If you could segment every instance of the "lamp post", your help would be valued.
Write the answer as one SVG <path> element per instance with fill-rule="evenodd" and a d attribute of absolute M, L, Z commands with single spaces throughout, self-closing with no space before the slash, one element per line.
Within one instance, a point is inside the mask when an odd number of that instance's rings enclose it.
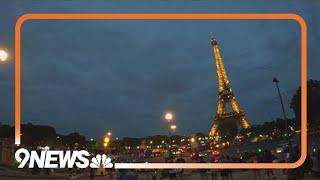
<path fill-rule="evenodd" d="M 8 60 L 8 56 L 9 56 L 6 50 L 2 49 L 0 49 L 0 61 L 3 62 L 7 61 Z"/>
<path fill-rule="evenodd" d="M 110 137 L 106 136 L 104 139 L 104 144 L 103 145 L 106 149 L 110 141 Z"/>
<path fill-rule="evenodd" d="M 286 137 L 287 139 L 289 144 L 289 148 L 291 148 L 291 143 L 290 138 L 288 134 L 288 120 L 285 110 L 281 94 L 279 87 L 279 81 L 275 76 L 273 79 L 274 84 L 275 83 L 277 90 L 281 105 L 283 115 L 285 123 L 285 129 L 286 133 L 285 131 Z"/>
<path fill-rule="evenodd" d="M 168 138 L 169 142 L 166 144 L 168 145 L 169 157 L 171 157 L 171 152 L 170 148 L 172 139 L 172 134 L 175 130 L 176 129 L 176 125 L 173 124 L 173 120 L 174 116 L 173 115 L 171 112 L 166 112 L 168 113 L 165 113 L 164 117 L 168 124 L 168 132 L 169 136 Z"/>
<path fill-rule="evenodd" d="M 112 131 L 108 131 L 106 135 L 103 140 L 103 144 L 104 148 L 107 148 L 111 140 L 112 133 L 110 132 Z"/>
<path fill-rule="evenodd" d="M 173 119 L 173 114 L 171 112 L 167 112 L 164 116 L 164 117 L 168 124 L 168 129 L 169 137 L 171 137 L 171 127 Z"/>
<path fill-rule="evenodd" d="M 173 119 L 173 114 L 171 112 L 167 112 L 164 116 L 164 117 L 168 124 L 168 128 L 169 138 L 171 137 L 172 133 L 172 131 L 176 129 L 176 126 L 172 123 Z"/>
<path fill-rule="evenodd" d="M 173 140 L 174 141 L 172 138 L 172 136 L 177 127 L 175 124 L 171 124 L 169 128 L 170 136 L 170 143 L 171 145 Z"/>

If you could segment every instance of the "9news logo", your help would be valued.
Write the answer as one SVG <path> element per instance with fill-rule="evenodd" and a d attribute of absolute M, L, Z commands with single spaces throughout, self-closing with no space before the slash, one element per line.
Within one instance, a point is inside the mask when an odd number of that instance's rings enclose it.
<path fill-rule="evenodd" d="M 40 168 L 73 168 L 75 164 L 75 166 L 79 168 L 86 168 L 90 166 L 90 168 L 112 168 L 113 164 L 110 159 L 107 155 L 103 154 L 102 155 L 98 154 L 90 160 L 88 159 L 90 155 L 88 151 L 84 150 L 76 151 L 69 151 L 53 150 L 41 151 L 40 153 L 34 150 L 30 151 L 24 148 L 19 148 L 15 153 L 15 159 L 19 164 L 18 168 L 24 168 L 28 164 L 30 168 L 34 168 L 36 164 Z"/>

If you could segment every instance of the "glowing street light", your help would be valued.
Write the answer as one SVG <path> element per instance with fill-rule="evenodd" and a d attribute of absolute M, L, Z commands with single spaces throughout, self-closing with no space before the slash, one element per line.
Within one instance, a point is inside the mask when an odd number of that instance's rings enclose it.
<path fill-rule="evenodd" d="M 172 154 L 171 150 L 170 147 L 171 149 L 172 137 L 172 133 L 176 130 L 177 126 L 173 124 L 173 122 L 174 116 L 172 112 L 167 112 L 164 114 L 164 118 L 167 122 L 168 124 L 167 128 L 168 126 L 168 132 L 169 134 L 168 139 L 169 139 L 167 143 L 169 154 L 170 157 Z"/>
<path fill-rule="evenodd" d="M 108 145 L 110 141 L 110 137 L 106 136 L 103 140 L 103 146 L 106 148 Z"/>
<path fill-rule="evenodd" d="M 1 49 L 0 50 L 0 61 L 4 62 L 5 61 L 8 59 L 8 54 L 5 50 Z"/>
<path fill-rule="evenodd" d="M 171 122 L 173 119 L 173 114 L 171 112 L 167 112 L 165 115 L 165 120 L 168 120 L 166 121 Z"/>
<path fill-rule="evenodd" d="M 191 143 L 194 143 L 195 142 L 195 138 L 193 137 L 190 139 Z"/>
<path fill-rule="evenodd" d="M 108 145 L 108 143 L 105 143 L 102 145 L 106 148 Z"/>
<path fill-rule="evenodd" d="M 104 140 L 105 143 L 109 143 L 110 142 L 110 138 L 109 137 L 105 137 Z"/>
<path fill-rule="evenodd" d="M 109 144 L 110 143 L 112 134 L 111 131 L 108 131 L 104 137 L 103 140 L 103 146 L 106 148 Z"/>
<path fill-rule="evenodd" d="M 1 49 L 0 50 L 0 61 L 3 62 L 7 60 L 8 58 L 8 54 L 5 50 Z M 18 145 L 20 145 L 20 139 L 19 141 L 17 144 Z M 20 134 L 20 138 L 21 138 L 22 134 L 21 132 Z"/>
<path fill-rule="evenodd" d="M 171 125 L 170 128 L 172 131 L 175 131 L 177 127 L 175 126 L 177 125 Z"/>

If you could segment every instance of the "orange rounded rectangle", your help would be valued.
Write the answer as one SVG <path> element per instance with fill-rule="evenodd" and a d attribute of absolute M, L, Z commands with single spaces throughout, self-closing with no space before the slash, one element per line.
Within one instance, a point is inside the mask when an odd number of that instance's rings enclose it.
<path fill-rule="evenodd" d="M 307 152 L 307 82 L 307 26 L 303 18 L 296 14 L 269 14 L 265 13 L 249 14 L 210 14 L 212 13 L 204 14 L 89 14 L 83 13 L 85 14 L 24 14 L 16 21 L 15 28 L 15 63 L 14 67 L 15 81 L 14 97 L 15 123 L 15 144 L 20 144 L 20 140 L 21 104 L 21 73 L 20 69 L 21 47 L 21 28 L 24 22 L 31 20 L 294 20 L 300 25 L 301 37 L 301 157 L 297 162 L 291 163 L 115 163 L 115 168 L 122 169 L 147 169 L 180 168 L 196 169 L 207 168 L 216 168 L 253 169 L 263 168 L 272 169 L 286 169 L 299 167 L 305 160 Z"/>

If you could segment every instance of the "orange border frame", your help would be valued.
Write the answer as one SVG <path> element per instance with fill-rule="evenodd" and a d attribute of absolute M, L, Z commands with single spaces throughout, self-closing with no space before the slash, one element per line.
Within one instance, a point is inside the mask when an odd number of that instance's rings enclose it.
<path fill-rule="evenodd" d="M 206 168 L 220 168 L 247 169 L 270 168 L 274 169 L 285 168 L 296 168 L 303 164 L 306 157 L 307 151 L 307 105 L 306 101 L 307 93 L 306 89 L 307 79 L 307 26 L 303 18 L 296 14 L 25 14 L 20 16 L 15 25 L 15 64 L 14 68 L 15 72 L 15 106 L 14 104 L 15 112 L 15 144 L 20 144 L 20 131 L 21 109 L 21 85 L 20 60 L 21 56 L 20 52 L 21 30 L 22 25 L 28 20 L 218 20 L 216 19 L 223 20 L 294 20 L 300 25 L 301 35 L 301 122 L 301 157 L 297 162 L 293 163 L 115 163 L 115 168 L 122 169 L 136 169 L 179 168 L 187 168 L 191 169 Z"/>

